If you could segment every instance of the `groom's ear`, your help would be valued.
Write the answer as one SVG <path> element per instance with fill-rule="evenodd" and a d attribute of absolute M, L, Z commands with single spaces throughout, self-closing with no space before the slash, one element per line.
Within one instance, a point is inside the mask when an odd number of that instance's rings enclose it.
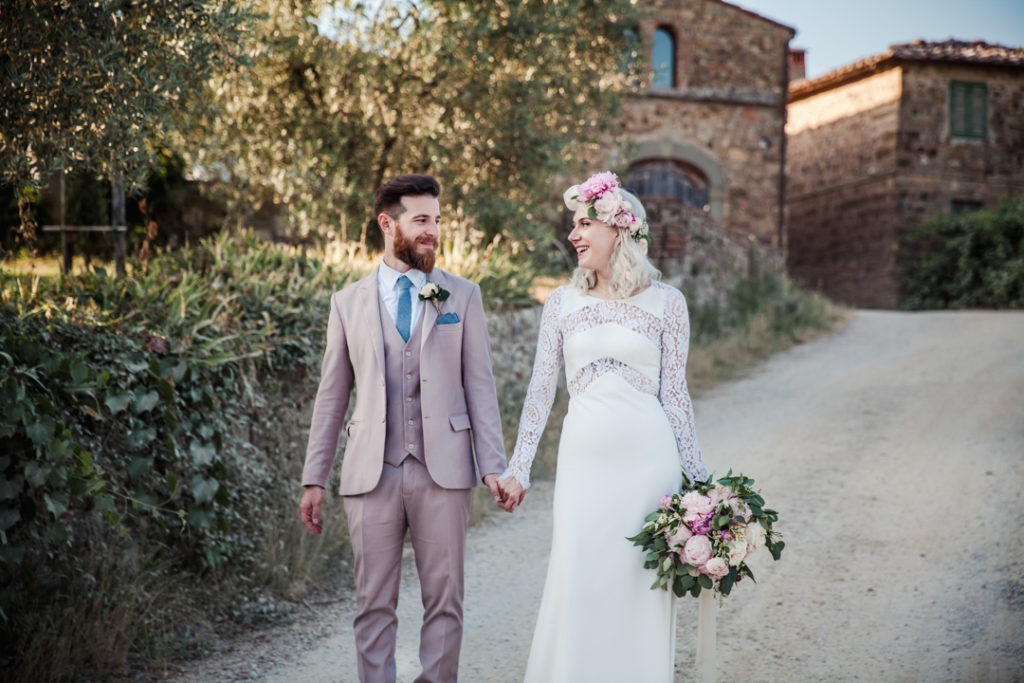
<path fill-rule="evenodd" d="M 386 234 L 393 234 L 395 219 L 387 213 L 382 212 L 377 217 L 377 221 L 382 231 Z"/>

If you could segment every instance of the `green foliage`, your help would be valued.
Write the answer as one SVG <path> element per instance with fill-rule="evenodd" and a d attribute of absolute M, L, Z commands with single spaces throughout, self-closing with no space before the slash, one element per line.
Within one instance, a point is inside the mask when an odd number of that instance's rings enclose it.
<path fill-rule="evenodd" d="M 296 468 L 301 465 L 301 433 L 309 425 L 297 404 L 310 399 L 315 391 L 330 293 L 373 270 L 380 257 L 337 242 L 314 255 L 297 248 L 224 235 L 192 247 L 158 255 L 118 282 L 99 269 L 79 277 L 41 279 L 0 273 L 0 634 L 11 647 L 0 654 L 5 663 L 31 649 L 40 610 L 69 611 L 75 595 L 88 595 L 89 556 L 125 555 L 124 580 L 147 573 L 142 561 L 173 567 L 177 577 L 203 575 L 206 582 L 242 577 L 241 585 L 272 585 L 287 594 L 290 582 L 305 582 L 343 551 L 341 530 L 327 546 L 295 529 Z M 457 240 L 445 240 L 440 262 L 457 273 L 483 281 L 487 306 L 515 305 L 529 300 L 528 284 L 511 246 L 497 241 L 484 247 Z M 134 629 L 132 620 L 154 615 L 130 609 L 119 612 L 127 630 Z M 253 619 L 252 610 L 238 608 L 238 618 Z M 77 642 L 72 648 L 92 648 L 92 642 Z M 117 647 L 133 647 L 130 637 Z"/>
<path fill-rule="evenodd" d="M 902 247 L 914 256 L 905 271 L 903 308 L 912 309 L 959 308 L 1024 308 L 1024 197 L 1002 199 L 995 211 L 985 210 L 957 215 L 950 214 L 929 220 L 907 237 Z"/>
<path fill-rule="evenodd" d="M 729 574 L 716 581 L 683 559 L 679 544 L 671 545 L 669 541 L 686 523 L 681 517 L 686 510 L 682 503 L 684 494 L 693 490 L 705 496 L 719 485 L 731 489 L 727 500 L 720 500 L 713 510 L 711 530 L 706 536 L 711 541 L 715 556 L 728 559 L 728 549 L 721 537 L 723 531 L 727 529 L 741 537 L 747 525 L 760 525 L 765 530 L 765 546 L 777 562 L 785 545 L 774 527 L 778 520 L 778 512 L 764 507 L 764 498 L 753 488 L 754 480 L 741 474 L 733 475 L 731 469 L 724 477 L 695 482 L 690 485 L 684 472 L 682 492 L 674 493 L 656 510 L 647 515 L 640 532 L 627 540 L 640 547 L 644 555 L 644 567 L 655 571 L 656 578 L 650 589 L 670 590 L 680 598 L 688 593 L 693 597 L 698 597 L 702 590 L 713 590 L 727 596 L 737 581 L 744 577 L 753 578 L 753 573 L 744 561 L 730 567 Z M 728 501 L 734 498 L 743 501 L 749 511 L 749 517 Z"/>
<path fill-rule="evenodd" d="M 479 227 L 487 235 L 543 235 L 558 204 L 551 195 L 551 178 L 572 171 L 598 154 L 602 135 L 613 128 L 629 76 L 621 69 L 626 42 L 625 29 L 636 22 L 633 1 L 535 0 L 474 3 L 451 0 L 375 2 L 305 0 L 291 3 L 263 0 L 257 4 L 264 15 L 252 37 L 253 67 L 218 75 L 210 88 L 219 113 L 203 119 L 204 142 L 187 145 L 193 162 L 240 213 L 248 205 L 269 200 L 287 204 L 293 233 L 304 236 L 326 229 L 339 231 L 342 238 L 371 243 L 378 237 L 365 201 L 385 179 L 402 172 L 429 172 L 442 180 L 446 222 L 462 230 Z M 309 17 L 322 16 L 323 34 Z"/>
<path fill-rule="evenodd" d="M 717 291 L 703 300 L 688 292 L 689 311 L 691 323 L 691 344 L 698 346 L 709 346 L 720 340 L 748 334 L 753 324 L 764 326 L 767 335 L 796 342 L 801 332 L 826 326 L 835 313 L 825 299 L 797 288 L 777 266 L 762 264 L 756 249 L 750 248 L 747 271 L 737 276 L 730 287 L 724 292 Z"/>
<path fill-rule="evenodd" d="M 0 19 L 0 71 L 3 75 L 0 97 L 0 183 L 36 187 L 46 183 L 64 159 L 69 170 L 108 170 L 112 154 L 129 182 L 137 185 L 150 165 L 151 145 L 182 124 L 184 115 L 205 104 L 197 95 L 212 70 L 242 57 L 237 48 L 250 16 L 244 3 L 216 0 L 200 3 L 172 0 L 64 2 L 45 0 L 5 0 Z"/>

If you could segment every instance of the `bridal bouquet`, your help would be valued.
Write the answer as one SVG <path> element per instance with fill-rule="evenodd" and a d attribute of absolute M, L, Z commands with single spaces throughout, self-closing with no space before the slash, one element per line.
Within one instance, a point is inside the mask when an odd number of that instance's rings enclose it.
<path fill-rule="evenodd" d="M 780 559 L 784 544 L 772 527 L 778 518 L 777 512 L 764 506 L 764 500 L 758 492 L 752 489 L 755 481 L 742 475 L 733 475 L 731 471 L 719 480 L 698 482 L 678 493 L 665 494 L 659 508 L 647 516 L 640 533 L 627 539 L 646 553 L 645 568 L 657 570 L 657 578 L 650 588 L 672 590 L 679 598 L 688 592 L 696 598 L 704 588 L 727 596 L 735 584 L 745 576 L 754 577 L 744 560 L 753 552 L 764 545 L 776 561 Z"/>

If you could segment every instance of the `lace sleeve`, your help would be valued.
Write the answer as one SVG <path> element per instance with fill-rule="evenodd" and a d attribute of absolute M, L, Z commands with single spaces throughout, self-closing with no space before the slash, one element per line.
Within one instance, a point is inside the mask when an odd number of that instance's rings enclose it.
<path fill-rule="evenodd" d="M 529 473 L 556 394 L 558 374 L 563 360 L 562 335 L 559 324 L 562 295 L 562 289 L 558 288 L 550 295 L 544 305 L 533 370 L 521 414 L 517 439 L 513 455 L 501 479 L 514 476 L 525 489 L 530 487 Z"/>
<path fill-rule="evenodd" d="M 687 386 L 685 373 L 690 331 L 688 312 L 684 296 L 675 289 L 667 289 L 664 311 L 664 328 L 662 334 L 661 376 L 659 399 L 675 435 L 681 466 L 691 483 L 697 480 L 704 480 L 709 476 L 702 458 L 694 426 L 693 409 Z"/>

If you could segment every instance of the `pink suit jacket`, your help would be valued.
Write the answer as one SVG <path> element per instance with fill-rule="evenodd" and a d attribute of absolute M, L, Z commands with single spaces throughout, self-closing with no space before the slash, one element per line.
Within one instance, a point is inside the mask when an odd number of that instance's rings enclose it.
<path fill-rule="evenodd" d="M 480 289 L 475 283 L 435 268 L 428 278 L 450 292 L 450 297 L 439 305 L 442 313 L 457 313 L 459 323 L 437 325 L 438 313 L 432 302 L 425 302 L 421 322 L 421 404 L 425 464 L 432 479 L 441 487 L 455 489 L 470 488 L 481 482 L 483 476 L 504 471 L 506 462 L 488 338 Z M 353 388 L 357 389 L 355 407 L 347 426 L 348 438 L 342 463 L 340 495 L 358 495 L 375 489 L 384 465 L 386 417 L 386 389 L 383 338 L 376 270 L 367 277 L 333 294 L 320 382 L 313 413 L 303 475 L 303 485 L 326 486 L 337 449 L 339 434 Z"/>

